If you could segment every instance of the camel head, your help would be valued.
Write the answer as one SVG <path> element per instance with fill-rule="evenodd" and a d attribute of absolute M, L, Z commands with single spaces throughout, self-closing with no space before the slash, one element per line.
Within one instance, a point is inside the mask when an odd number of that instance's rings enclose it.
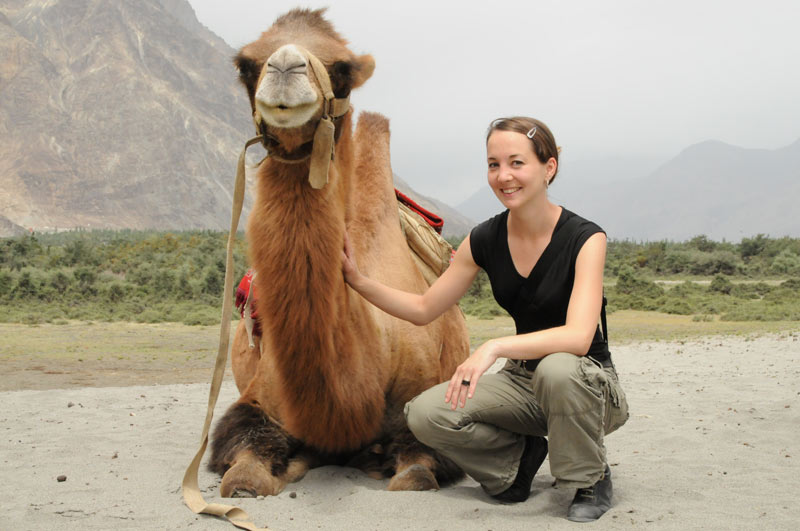
<path fill-rule="evenodd" d="M 248 93 L 255 124 L 268 150 L 286 159 L 301 159 L 310 155 L 313 142 L 321 121 L 329 119 L 334 125 L 349 108 L 348 100 L 351 90 L 363 84 L 371 75 L 374 69 L 374 59 L 369 55 L 356 56 L 346 46 L 346 42 L 323 16 L 325 10 L 295 9 L 282 16 L 256 41 L 243 47 L 234 60 L 239 72 L 240 79 Z"/>

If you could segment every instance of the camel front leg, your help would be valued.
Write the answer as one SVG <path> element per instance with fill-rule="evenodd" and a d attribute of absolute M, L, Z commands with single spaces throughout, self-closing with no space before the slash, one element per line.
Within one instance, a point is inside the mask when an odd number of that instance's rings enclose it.
<path fill-rule="evenodd" d="M 310 465 L 310 460 L 304 454 L 294 455 L 302 444 L 277 425 L 258 407 L 250 403 L 240 401 L 234 404 L 218 423 L 214 431 L 209 469 L 223 476 L 221 491 L 222 497 L 249 497 L 273 495 L 279 494 L 289 481 L 295 481 L 304 475 Z"/>
<path fill-rule="evenodd" d="M 261 357 L 261 335 L 257 334 L 253 336 L 253 347 L 250 346 L 250 336 L 244 319 L 242 319 L 237 326 L 231 349 L 231 366 L 235 382 L 240 393 L 243 394 L 252 380 L 256 373 L 258 364 Z"/>
<path fill-rule="evenodd" d="M 398 427 L 398 431 L 393 435 L 389 450 L 389 457 L 394 460 L 394 474 L 387 488 L 391 491 L 410 490 L 435 490 L 453 483 L 465 477 L 463 471 L 451 460 L 418 441 L 409 430 L 403 419 L 402 427 Z"/>
<path fill-rule="evenodd" d="M 220 491 L 222 497 L 242 498 L 272 495 L 276 495 L 283 491 L 287 483 L 284 475 L 273 475 L 272 470 L 272 463 L 261 459 L 250 450 L 242 450 L 235 457 L 231 465 L 223 475 Z"/>

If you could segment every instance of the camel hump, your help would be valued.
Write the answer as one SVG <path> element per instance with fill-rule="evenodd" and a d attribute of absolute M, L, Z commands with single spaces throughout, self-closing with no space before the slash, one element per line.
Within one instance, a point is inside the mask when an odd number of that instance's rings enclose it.
<path fill-rule="evenodd" d="M 359 194 L 367 197 L 358 208 L 372 211 L 375 207 L 384 208 L 390 204 L 394 206 L 395 200 L 390 154 L 390 131 L 388 118 L 378 113 L 362 111 L 359 115 L 354 136 L 354 153 L 357 167 L 356 178 L 359 186 L 377 188 L 373 190 L 374 194 Z M 375 200 L 375 192 L 380 198 L 379 202 Z M 376 211 L 368 215 L 377 215 Z"/>
<path fill-rule="evenodd" d="M 382 135 L 386 135 L 387 140 L 390 133 L 389 123 L 389 119 L 383 115 L 379 113 L 367 111 L 362 111 L 359 115 L 356 134 L 359 136 L 365 134 L 378 137 Z"/>

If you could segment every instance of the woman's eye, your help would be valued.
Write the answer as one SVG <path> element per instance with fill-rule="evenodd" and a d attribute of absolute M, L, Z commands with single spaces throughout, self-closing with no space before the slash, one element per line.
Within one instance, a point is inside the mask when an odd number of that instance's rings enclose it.
<path fill-rule="evenodd" d="M 490 169 L 494 169 L 498 167 L 499 166 L 498 163 L 494 162 L 489 162 L 488 164 L 488 168 Z"/>
<path fill-rule="evenodd" d="M 519 166 L 523 165 L 523 162 L 519 160 L 515 160 L 511 162 L 512 166 Z"/>

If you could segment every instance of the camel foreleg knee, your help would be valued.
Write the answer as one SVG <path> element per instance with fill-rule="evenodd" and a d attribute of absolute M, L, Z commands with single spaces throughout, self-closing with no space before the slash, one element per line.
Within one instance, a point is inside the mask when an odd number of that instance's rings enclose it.
<path fill-rule="evenodd" d="M 217 425 L 214 431 L 209 469 L 223 476 L 221 494 L 225 497 L 249 497 L 279 494 L 285 487 L 290 478 L 298 476 L 298 464 L 290 470 L 290 456 L 299 443 L 269 419 L 260 408 L 246 402 L 240 402 L 233 405 L 226 413 Z"/>

